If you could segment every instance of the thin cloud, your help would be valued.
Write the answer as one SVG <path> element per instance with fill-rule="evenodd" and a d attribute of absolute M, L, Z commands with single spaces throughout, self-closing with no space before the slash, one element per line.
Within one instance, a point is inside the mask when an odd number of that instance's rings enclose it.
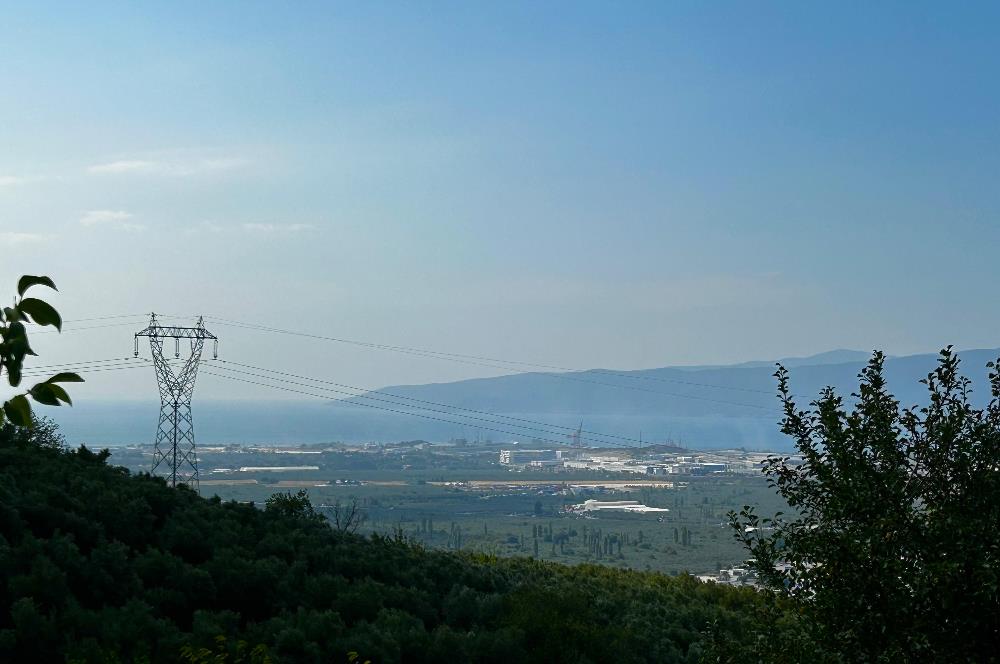
<path fill-rule="evenodd" d="M 119 160 L 102 164 L 93 165 L 88 167 L 87 171 L 92 174 L 109 174 L 147 172 L 154 170 L 158 166 L 157 162 L 145 160 Z"/>
<path fill-rule="evenodd" d="M 131 221 L 133 215 L 129 212 L 118 210 L 92 210 L 85 213 L 80 220 L 80 224 L 87 227 L 95 227 L 100 226 L 113 228 L 126 231 L 135 231 L 142 230 L 145 226 Z"/>
<path fill-rule="evenodd" d="M 214 221 L 208 220 L 205 220 L 196 225 L 182 229 L 184 234 L 190 236 L 206 234 L 217 235 L 221 234 L 227 231 L 227 227 Z"/>
<path fill-rule="evenodd" d="M 242 228 L 249 233 L 264 234 L 294 234 L 315 229 L 314 225 L 301 223 L 284 224 L 264 223 L 243 223 Z"/>
<path fill-rule="evenodd" d="M 29 181 L 28 178 L 9 175 L 0 175 L 0 188 L 17 186 L 25 183 Z"/>
<path fill-rule="evenodd" d="M 0 232 L 0 246 L 19 246 L 42 243 L 49 240 L 51 236 L 45 234 L 25 232 Z"/>
<path fill-rule="evenodd" d="M 133 174 L 176 177 L 184 177 L 217 172 L 223 172 L 242 167 L 247 163 L 245 159 L 233 157 L 217 158 L 172 159 L 162 160 L 140 159 L 125 159 L 92 165 L 87 168 L 87 172 L 92 175 L 110 175 Z"/>

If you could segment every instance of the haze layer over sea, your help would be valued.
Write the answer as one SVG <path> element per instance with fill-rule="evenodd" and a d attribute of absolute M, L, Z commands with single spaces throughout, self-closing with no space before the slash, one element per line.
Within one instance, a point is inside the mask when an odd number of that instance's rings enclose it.
<path fill-rule="evenodd" d="M 446 441 L 455 438 L 490 440 L 497 442 L 528 441 L 538 437 L 553 445 L 569 443 L 568 435 L 583 421 L 583 429 L 619 437 L 613 438 L 583 434 L 583 441 L 589 444 L 637 445 L 640 433 L 644 442 L 679 442 L 691 447 L 707 449 L 744 446 L 756 449 L 780 446 L 784 443 L 772 417 L 662 417 L 639 415 L 588 415 L 579 413 L 529 414 L 507 413 L 503 414 L 561 427 L 541 431 L 539 425 L 503 420 L 506 424 L 459 425 L 332 402 L 196 400 L 193 408 L 197 443 L 201 445 L 234 444 L 275 444 L 288 445 L 345 442 L 351 443 L 414 440 Z M 159 403 L 127 401 L 78 402 L 73 408 L 49 408 L 38 411 L 59 423 L 69 443 L 73 445 L 110 446 L 151 443 L 155 435 L 159 411 Z"/>

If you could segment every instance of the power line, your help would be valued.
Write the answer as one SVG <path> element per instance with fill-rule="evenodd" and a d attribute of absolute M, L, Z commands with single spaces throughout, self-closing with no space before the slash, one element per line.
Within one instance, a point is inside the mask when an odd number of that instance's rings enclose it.
<path fill-rule="evenodd" d="M 97 359 L 81 361 L 60 363 L 49 365 L 27 366 L 25 370 L 53 369 L 66 368 L 76 365 L 87 364 L 95 364 L 109 362 L 119 362 L 128 361 L 133 362 L 138 361 L 149 361 L 144 358 L 138 358 L 128 356 L 124 357 Z"/>
<path fill-rule="evenodd" d="M 213 317 L 206 317 L 219 324 L 253 330 L 309 338 L 397 352 L 405 354 L 506 370 L 510 370 L 510 366 L 505 366 L 464 359 L 471 356 L 438 352 L 406 347 L 363 342 L 296 331 L 257 325 Z M 703 396 L 649 389 L 636 386 L 581 378 L 576 375 L 541 372 L 536 375 L 571 381 L 674 397 L 776 412 L 772 407 Z M 640 379 L 654 377 L 644 377 L 604 370 L 591 370 L 620 377 Z M 709 388 L 729 389 L 723 386 L 682 381 L 690 385 Z M 554 365 L 535 365 L 523 362 L 510 362 L 509 364 L 554 368 Z M 481 357 L 485 362 L 505 362 L 507 361 Z M 571 373 L 578 374 L 587 372 L 562 369 Z M 661 382 L 675 382 L 668 379 L 655 379 Z M 746 391 L 766 393 L 762 390 L 747 390 Z"/>
<path fill-rule="evenodd" d="M 284 383 L 344 396 L 357 397 L 396 406 L 410 407 L 406 404 L 403 404 L 390 400 L 367 396 L 353 392 L 326 387 L 319 387 L 284 379 L 271 377 L 247 371 L 243 371 L 226 367 L 218 367 L 227 371 L 238 373 L 277 382 Z M 523 425 L 507 424 L 484 418 L 460 415 L 446 411 L 424 408 L 419 410 L 446 415 L 454 415 L 491 424 L 499 425 L 512 426 L 530 431 L 540 431 L 548 435 L 552 435 L 551 431 L 545 431 L 536 427 L 528 427 Z M 407 411 L 386 409 L 397 413 L 418 416 L 423 416 L 415 411 Z M 367 407 L 375 407 L 363 402 L 352 402 L 352 405 L 359 405 Z M 523 432 L 515 435 L 531 435 Z M 325 399 L 332 399 L 328 395 Z M 470 427 L 469 423 L 463 424 Z"/>
<path fill-rule="evenodd" d="M 396 399 L 446 408 L 514 421 L 537 425 L 550 429 L 558 429 L 575 432 L 578 428 L 500 414 L 439 402 L 432 401 L 366 388 L 284 372 L 227 360 L 218 360 L 224 364 L 231 364 L 267 373 L 350 389 L 360 393 L 352 396 L 369 399 L 368 394 L 376 394 Z M 593 436 L 616 439 L 633 443 L 642 444 L 642 440 L 620 435 L 603 433 L 579 428 L 581 432 Z"/>
<path fill-rule="evenodd" d="M 720 385 L 679 379 L 674 379 L 601 369 L 577 369 L 551 364 L 502 359 L 476 355 L 444 352 L 412 347 L 367 342 L 285 329 L 211 316 L 205 317 L 219 324 L 257 331 L 296 336 L 406 354 L 413 356 L 447 361 L 508 371 L 515 367 L 526 367 L 564 372 L 565 374 L 538 372 L 538 375 L 560 380 L 565 380 L 693 400 L 764 410 L 774 409 L 763 405 L 682 393 L 647 389 L 634 386 L 582 378 L 578 374 L 597 374 L 647 382 L 670 383 L 704 388 L 772 395 L 769 391 L 745 387 Z M 65 323 L 139 317 L 145 314 L 120 314 L 108 316 L 67 320 Z M 62 331 L 82 331 L 134 325 L 134 321 L 66 329 Z M 33 334 L 55 333 L 55 330 L 40 330 Z M 169 318 L 185 318 L 181 314 Z"/>
<path fill-rule="evenodd" d="M 80 327 L 69 326 L 61 330 L 62 333 L 98 329 L 103 329 L 117 327 L 133 326 L 142 322 L 144 318 L 148 318 L 148 314 L 122 314 L 117 315 L 75 319 L 67 319 L 62 321 L 64 326 L 71 323 L 110 320 L 125 318 L 137 318 L 140 320 L 133 320 Z M 60 330 L 32 330 L 31 335 L 60 333 Z M 191 316 L 173 315 L 165 315 L 163 319 L 181 319 L 188 318 Z"/>
<path fill-rule="evenodd" d="M 83 376 L 89 375 L 95 373 L 109 371 L 113 371 L 129 369 L 144 368 L 145 364 L 133 363 L 135 364 L 129 364 L 94 367 L 84 367 L 79 369 L 75 372 Z M 46 376 L 51 373 L 47 371 L 46 372 L 30 373 L 26 372 L 21 376 L 34 378 Z"/>
<path fill-rule="evenodd" d="M 455 353 L 403 346 L 360 341 L 288 330 L 257 324 L 237 321 L 209 316 L 205 317 L 224 325 L 238 326 L 246 328 L 325 340 L 371 348 L 425 356 L 483 361 L 498 364 L 538 368 L 573 373 L 596 373 L 638 380 L 679 384 L 716 389 L 773 395 L 771 391 L 745 387 L 720 385 L 701 382 L 641 375 L 635 373 L 602 369 L 579 369 L 550 364 L 502 359 L 476 355 Z"/>
<path fill-rule="evenodd" d="M 85 318 L 65 319 L 63 323 L 76 322 L 83 322 L 118 319 L 125 318 L 135 318 L 148 319 L 150 313 L 146 313 L 130 314 L 119 314 Z M 192 315 L 161 314 L 160 318 L 195 318 L 198 316 Z"/>
<path fill-rule="evenodd" d="M 291 388 L 216 373 L 209 371 L 202 371 L 204 375 L 214 376 L 228 380 L 266 387 L 270 388 L 327 400 L 331 398 L 327 395 L 322 395 Z M 415 412 L 398 410 L 359 402 L 357 405 L 378 410 L 451 424 L 464 427 L 472 426 L 467 423 L 433 416 Z M 485 426 L 477 426 L 477 428 L 520 437 L 522 434 L 503 429 Z M 541 441 L 552 443 L 556 445 L 564 445 L 565 443 L 551 439 L 537 438 Z"/>
<path fill-rule="evenodd" d="M 540 421 L 503 415 L 447 404 L 396 395 L 380 391 L 367 390 L 363 388 L 263 368 L 224 360 L 219 361 L 224 364 L 233 364 L 268 373 L 294 377 L 309 381 L 346 388 L 354 392 L 329 388 L 318 388 L 304 383 L 265 376 L 256 373 L 223 367 L 217 367 L 224 370 L 313 389 L 319 389 L 340 395 L 386 403 L 396 406 L 415 408 L 411 405 L 388 399 L 382 399 L 369 395 L 377 394 L 397 399 L 443 407 L 450 410 L 440 410 L 421 406 L 420 410 L 447 415 L 451 415 L 498 425 L 511 426 L 529 431 L 540 432 L 546 435 L 563 435 L 550 429 L 577 430 L 570 427 L 545 423 Z M 586 431 L 591 435 L 637 443 L 641 441 L 623 436 Z M 505 423 L 491 419 L 451 412 L 452 409 L 513 421 Z M 627 446 L 615 440 L 593 441 L 610 445 Z M 524 422 L 528 424 L 516 424 L 511 422 Z M 352 400 L 352 405 L 360 403 Z"/>
<path fill-rule="evenodd" d="M 558 434 L 557 429 L 576 431 L 572 427 L 494 413 L 438 402 L 430 401 L 309 377 L 226 360 L 217 360 L 217 362 L 239 366 L 258 371 L 341 387 L 351 391 L 317 388 L 325 391 L 346 396 L 383 402 L 392 405 L 412 407 L 407 404 L 369 396 L 373 393 L 399 400 L 430 405 L 534 425 L 512 424 L 505 425 L 549 435 Z M 110 358 L 32 367 L 24 372 L 24 377 L 34 377 L 46 375 L 63 370 L 86 374 L 144 367 L 148 365 L 149 359 L 127 357 L 123 358 Z M 594 440 L 597 444 L 626 446 L 618 440 L 639 444 L 643 442 L 630 437 L 587 430 L 582 431 L 588 435 L 611 440 Z M 487 418 L 459 415 L 468 419 L 499 425 L 505 424 Z M 255 373 L 216 366 L 220 369 L 261 378 L 268 378 Z M 451 411 L 422 408 L 421 410 L 447 415 Z M 293 381 L 280 381 L 303 387 L 311 386 Z M 392 411 L 419 416 L 416 411 Z M 475 424 L 461 423 L 465 426 L 474 426 L 485 428 Z M 203 360 L 199 364 L 208 364 L 213 360 Z M 565 441 L 552 441 L 565 446 Z M 369 405 L 351 402 L 355 405 Z"/>
<path fill-rule="evenodd" d="M 22 373 L 22 377 L 34 377 L 45 376 L 65 370 L 85 375 L 98 372 L 147 367 L 150 360 L 143 358 L 124 358 L 117 360 L 98 361 L 34 367 L 28 368 Z M 201 363 L 209 362 L 212 360 L 205 360 Z"/>
<path fill-rule="evenodd" d="M 145 317 L 148 314 L 118 314 L 116 315 L 111 315 L 95 317 L 68 319 L 64 320 L 63 323 L 76 322 L 83 322 L 129 318 Z"/>
<path fill-rule="evenodd" d="M 98 325 L 79 327 L 69 326 L 61 330 L 32 330 L 30 335 L 54 334 L 99 329 L 106 329 L 110 328 L 130 326 L 134 327 L 137 323 L 134 321 L 125 321 L 127 322 L 110 323 Z"/>

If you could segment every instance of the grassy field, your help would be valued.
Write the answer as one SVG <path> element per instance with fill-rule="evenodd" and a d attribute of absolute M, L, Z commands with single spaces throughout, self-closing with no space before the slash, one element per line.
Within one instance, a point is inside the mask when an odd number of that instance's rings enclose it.
<path fill-rule="evenodd" d="M 262 504 L 273 493 L 306 490 L 316 508 L 330 512 L 335 504 L 357 502 L 365 519 L 359 532 L 398 533 L 434 548 L 471 550 L 500 555 L 522 555 L 569 563 L 594 562 L 619 567 L 675 573 L 708 573 L 743 561 L 745 556 L 725 522 L 728 511 L 755 504 L 763 515 L 788 509 L 758 475 L 730 474 L 709 477 L 673 476 L 657 479 L 621 474 L 600 475 L 591 471 L 551 472 L 542 469 L 513 471 L 496 463 L 494 452 L 456 456 L 419 452 L 396 458 L 336 452 L 317 455 L 206 452 L 202 459 L 202 495 Z M 573 512 L 565 508 L 591 498 L 606 500 L 637 500 L 648 506 L 669 509 L 659 513 Z M 134 470 L 148 469 L 149 450 L 118 449 L 112 459 Z M 318 465 L 318 470 L 211 473 L 211 467 Z"/>
<path fill-rule="evenodd" d="M 705 573 L 743 561 L 745 556 L 725 524 L 727 512 L 750 503 L 769 513 L 784 507 L 760 478 L 738 476 L 691 479 L 672 488 L 657 486 L 632 490 L 601 490 L 579 486 L 582 481 L 572 481 L 573 489 L 564 489 L 550 477 L 548 481 L 536 480 L 513 485 L 505 478 L 462 486 L 398 479 L 349 484 L 308 485 L 317 481 L 286 480 L 276 484 L 235 484 L 204 486 L 203 494 L 216 493 L 224 499 L 261 502 L 274 492 L 306 488 L 314 504 L 323 509 L 357 500 L 365 516 L 361 532 L 399 532 L 430 547 L 473 550 L 502 555 L 525 555 L 569 563 L 594 562 L 621 567 L 656 570 L 674 574 L 682 572 Z M 670 512 L 641 514 L 603 512 L 583 514 L 565 511 L 565 507 L 592 498 L 607 500 L 636 499 L 649 506 L 669 508 Z"/>

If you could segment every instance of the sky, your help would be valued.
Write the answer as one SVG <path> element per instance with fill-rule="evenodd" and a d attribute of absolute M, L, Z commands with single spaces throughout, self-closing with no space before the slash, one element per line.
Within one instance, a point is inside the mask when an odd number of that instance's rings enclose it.
<path fill-rule="evenodd" d="M 1000 239 L 1000 52 L 994 43 L 1000 8 L 996 3 L 587 3 L 96 3 L 7 4 L 0 25 L 0 280 L 12 289 L 20 273 L 49 274 L 61 289 L 52 299 L 69 322 L 63 335 L 36 334 L 37 365 L 128 356 L 145 312 L 208 316 L 361 341 L 566 366 L 627 368 L 736 362 L 851 348 L 899 353 L 1000 346 L 996 248 Z M 497 374 L 497 369 L 306 338 L 263 333 L 210 321 L 224 358 L 369 387 Z M 73 393 L 94 399 L 155 398 L 152 370 L 97 373 Z M 198 393 L 207 398 L 281 397 L 249 385 L 202 378 Z"/>

